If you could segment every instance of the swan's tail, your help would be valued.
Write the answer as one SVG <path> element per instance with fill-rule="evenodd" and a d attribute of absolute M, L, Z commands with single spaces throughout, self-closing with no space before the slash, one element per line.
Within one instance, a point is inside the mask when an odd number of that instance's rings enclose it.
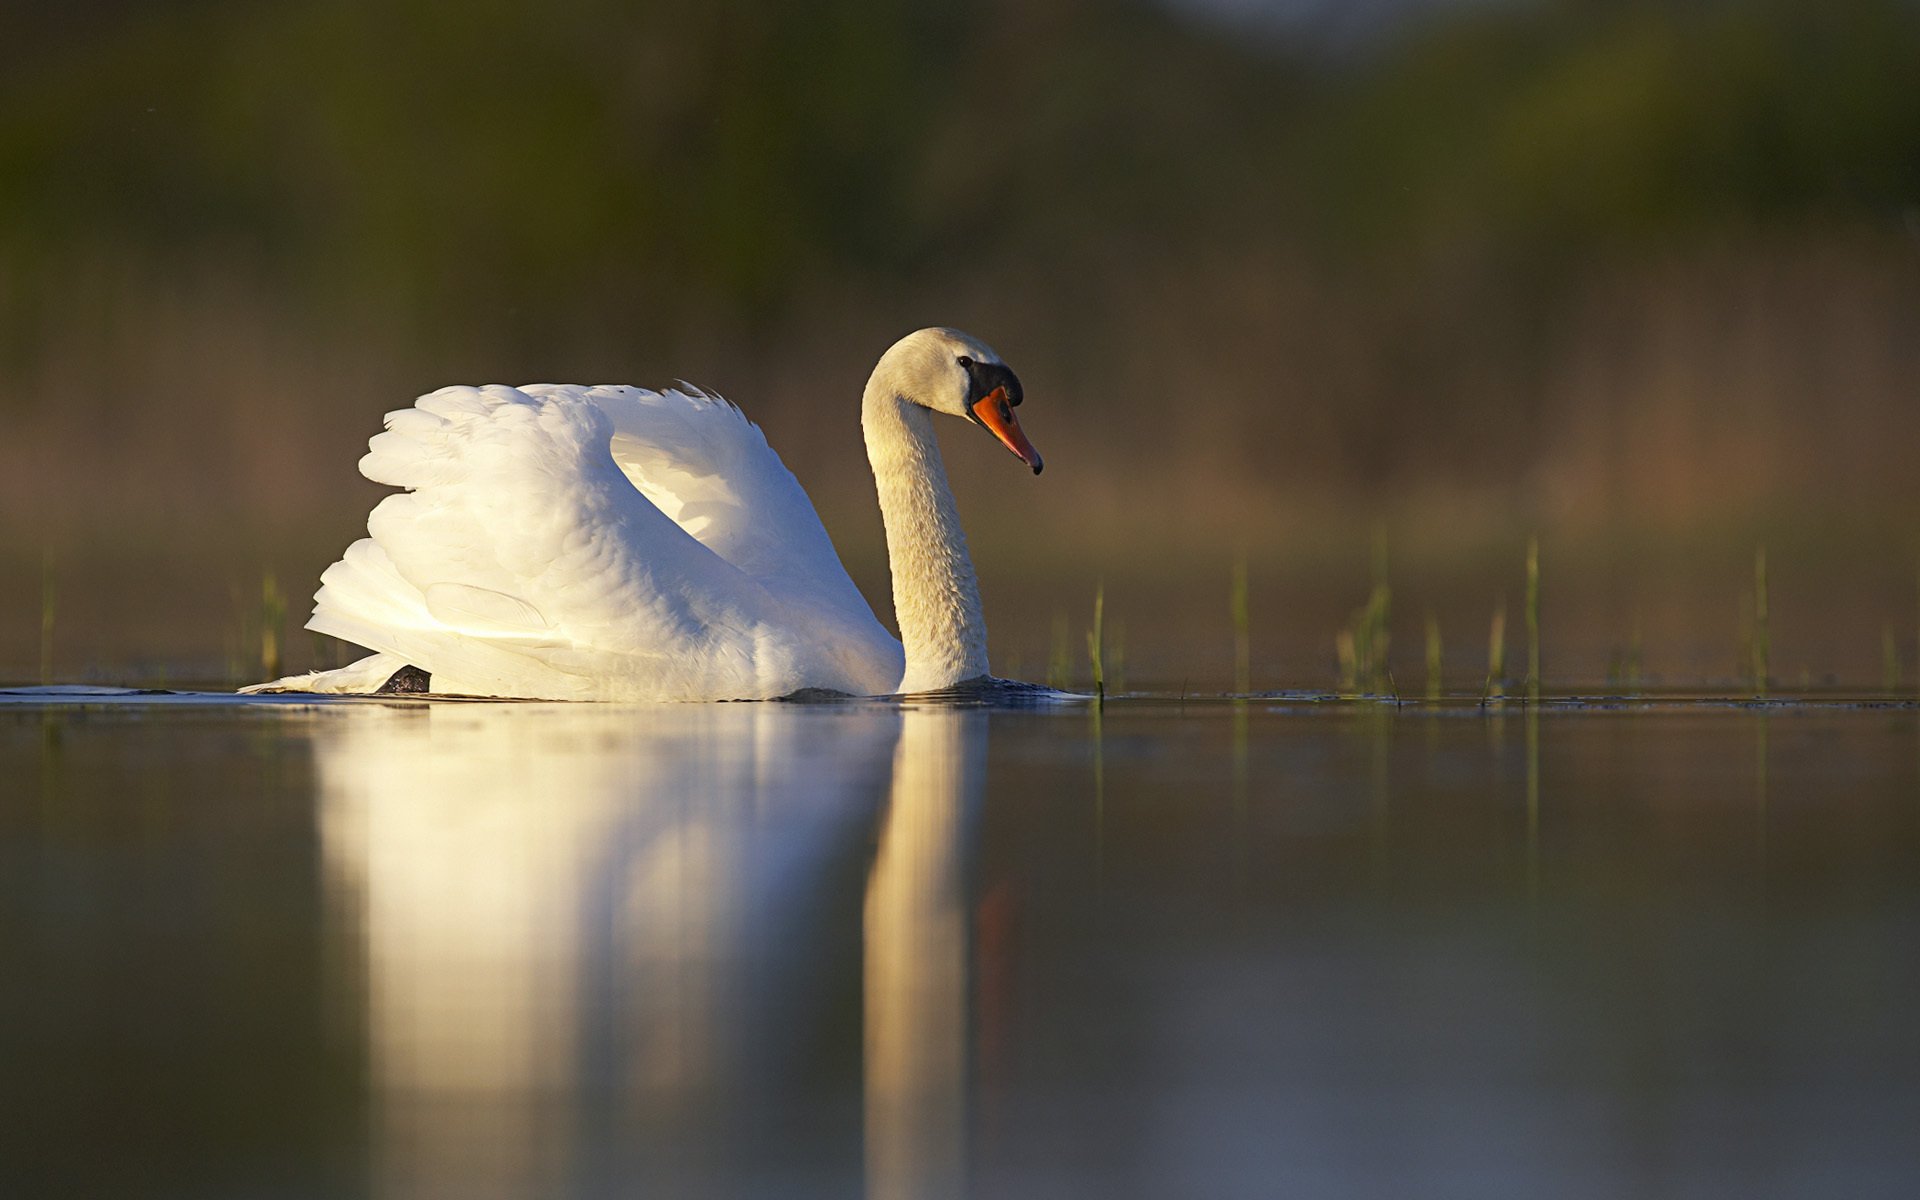
<path fill-rule="evenodd" d="M 381 547 L 369 537 L 356 542 L 323 574 L 308 629 L 371 648 L 393 641 L 395 629 L 418 628 L 433 623 L 418 590 L 401 577 Z M 394 673 L 409 664 L 407 658 L 388 649 L 338 669 L 301 674 L 241 689 L 243 693 L 292 692 L 363 694 L 376 692 Z"/>
<path fill-rule="evenodd" d="M 284 693 L 367 694 L 376 692 L 398 671 L 409 664 L 395 655 L 377 652 L 342 668 L 306 673 L 240 688 L 240 694 Z"/>

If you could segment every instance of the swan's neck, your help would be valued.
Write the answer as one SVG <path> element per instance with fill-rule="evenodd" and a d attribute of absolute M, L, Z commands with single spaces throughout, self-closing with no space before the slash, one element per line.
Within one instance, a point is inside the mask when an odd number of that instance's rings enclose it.
<path fill-rule="evenodd" d="M 863 431 L 876 482 L 890 558 L 895 614 L 905 652 L 906 667 L 899 691 L 918 693 L 989 675 L 986 630 L 975 574 L 927 409 L 906 400 L 877 372 L 863 399 Z"/>

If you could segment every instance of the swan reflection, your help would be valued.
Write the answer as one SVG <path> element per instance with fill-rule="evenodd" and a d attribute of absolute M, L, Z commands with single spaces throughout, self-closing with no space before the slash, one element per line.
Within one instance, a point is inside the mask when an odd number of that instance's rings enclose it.
<path fill-rule="evenodd" d="M 985 713 L 872 705 L 706 705 L 636 709 L 577 706 L 436 704 L 352 707 L 316 736 L 323 845 L 334 912 L 358 950 L 374 1128 L 376 1190 L 392 1195 L 508 1196 L 640 1186 L 844 1192 L 863 1171 L 871 1195 L 923 1195 L 958 1189 L 964 1155 L 968 972 L 967 850 L 984 783 Z"/>

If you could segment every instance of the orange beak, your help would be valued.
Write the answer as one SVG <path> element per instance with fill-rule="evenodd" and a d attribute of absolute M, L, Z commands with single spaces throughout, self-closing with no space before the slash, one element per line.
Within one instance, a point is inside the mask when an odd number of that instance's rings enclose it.
<path fill-rule="evenodd" d="M 999 387 L 972 406 L 973 416 L 1037 475 L 1043 470 L 1043 459 L 1024 434 L 1010 404 L 1004 387 Z"/>

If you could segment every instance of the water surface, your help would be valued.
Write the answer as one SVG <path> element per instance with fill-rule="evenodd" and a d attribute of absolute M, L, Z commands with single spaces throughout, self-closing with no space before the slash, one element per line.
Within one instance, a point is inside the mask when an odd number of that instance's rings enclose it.
<path fill-rule="evenodd" d="M 1664 703 L 1524 709 L 1130 699 L 1009 709 L 905 703 L 624 706 L 0 694 L 1 1193 L 185 1196 L 1239 1196 L 1907 1196 L 1920 1176 L 1920 713 L 1905 707 Z"/>

